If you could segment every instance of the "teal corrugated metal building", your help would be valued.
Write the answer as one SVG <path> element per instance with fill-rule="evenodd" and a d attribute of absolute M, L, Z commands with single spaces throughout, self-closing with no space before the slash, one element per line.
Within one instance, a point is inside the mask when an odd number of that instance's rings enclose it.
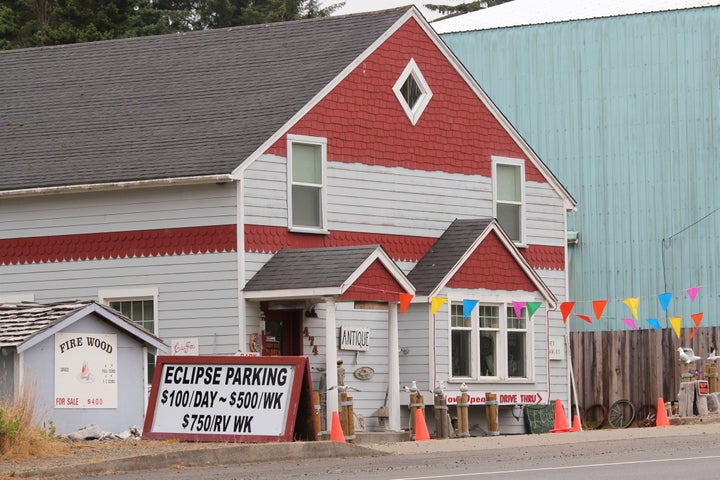
<path fill-rule="evenodd" d="M 652 328 L 648 319 L 658 319 L 661 328 L 669 327 L 668 318 L 682 317 L 682 328 L 694 328 L 693 314 L 702 313 L 702 326 L 720 326 L 720 2 L 708 2 L 716 5 L 681 9 L 443 34 L 443 39 L 504 113 L 578 201 L 578 212 L 569 215 L 569 230 L 579 232 L 579 242 L 569 247 L 569 299 L 576 302 L 569 320 L 572 331 L 630 329 L 623 318 L 633 319 L 626 298 L 639 298 L 637 328 Z M 593 301 L 608 300 L 601 320 L 594 320 Z M 666 313 L 662 308 L 657 295 L 668 291 L 674 294 Z M 693 302 L 687 290 L 701 287 Z M 574 314 L 588 315 L 593 323 L 588 323 Z"/>

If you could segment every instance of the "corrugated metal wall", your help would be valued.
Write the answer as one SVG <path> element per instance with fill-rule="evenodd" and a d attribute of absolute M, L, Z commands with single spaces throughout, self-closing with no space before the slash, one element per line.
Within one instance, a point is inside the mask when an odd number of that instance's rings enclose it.
<path fill-rule="evenodd" d="M 589 315 L 594 321 L 592 300 L 609 300 L 602 319 L 591 324 L 571 315 L 571 328 L 579 331 L 628 329 L 622 318 L 633 318 L 624 300 L 630 297 L 640 297 L 637 327 L 650 328 L 646 318 L 658 318 L 662 327 L 668 326 L 666 317 L 682 316 L 682 328 L 695 327 L 690 315 L 703 311 L 703 325 L 720 325 L 720 86 L 720 8 L 712 7 L 521 27 L 449 34 L 442 37 L 499 107 L 578 201 L 578 212 L 569 216 L 569 229 L 580 232 L 580 244 L 570 248 L 570 300 L 578 302 L 572 312 Z M 661 310 L 657 295 L 666 291 L 674 294 L 667 313 Z M 695 301 L 691 302 L 686 289 L 702 286 Z"/>

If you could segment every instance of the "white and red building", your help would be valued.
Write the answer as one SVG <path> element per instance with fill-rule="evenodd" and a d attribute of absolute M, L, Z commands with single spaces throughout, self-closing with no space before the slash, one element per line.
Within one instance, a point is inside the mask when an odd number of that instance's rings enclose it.
<path fill-rule="evenodd" d="M 336 359 L 342 356 L 346 384 L 354 387 L 355 413 L 366 417 L 383 404 L 390 409 L 390 429 L 401 430 L 407 399 L 400 387 L 415 381 L 426 391 L 442 381 L 451 397 L 464 381 L 480 404 L 486 392 L 499 392 L 501 404 L 547 403 L 551 397 L 570 403 L 569 365 L 563 356 L 552 357 L 548 344 L 564 340 L 567 332 L 557 307 L 566 295 L 566 215 L 575 202 L 413 7 L 364 14 L 174 35 L 0 52 L 0 66 L 9 88 L 0 90 L 0 164 L 5 172 L 0 182 L 0 302 L 94 299 L 120 310 L 171 345 L 197 345 L 200 355 L 262 354 L 305 355 L 311 359 L 314 387 L 324 392 L 337 385 Z M 328 413 L 337 408 L 335 394 L 328 395 Z"/>

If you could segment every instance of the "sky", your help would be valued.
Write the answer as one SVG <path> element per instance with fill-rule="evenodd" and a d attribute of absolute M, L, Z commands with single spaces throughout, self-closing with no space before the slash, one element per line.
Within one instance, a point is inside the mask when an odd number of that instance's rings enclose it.
<path fill-rule="evenodd" d="M 335 15 L 349 14 L 370 11 L 381 10 L 413 4 L 417 6 L 420 11 L 429 22 L 442 16 L 439 14 L 422 6 L 429 3 L 436 4 L 456 5 L 464 3 L 469 0 L 345 0 L 345 6 L 337 10 Z M 323 0 L 321 5 L 325 6 L 340 3 L 341 0 Z"/>

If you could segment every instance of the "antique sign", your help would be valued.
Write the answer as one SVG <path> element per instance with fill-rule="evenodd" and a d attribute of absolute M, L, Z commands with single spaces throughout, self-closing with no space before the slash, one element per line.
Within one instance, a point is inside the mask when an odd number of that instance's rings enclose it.
<path fill-rule="evenodd" d="M 340 350 L 367 351 L 369 350 L 370 331 L 368 328 L 363 328 L 346 326 L 342 326 L 340 332 Z"/>

